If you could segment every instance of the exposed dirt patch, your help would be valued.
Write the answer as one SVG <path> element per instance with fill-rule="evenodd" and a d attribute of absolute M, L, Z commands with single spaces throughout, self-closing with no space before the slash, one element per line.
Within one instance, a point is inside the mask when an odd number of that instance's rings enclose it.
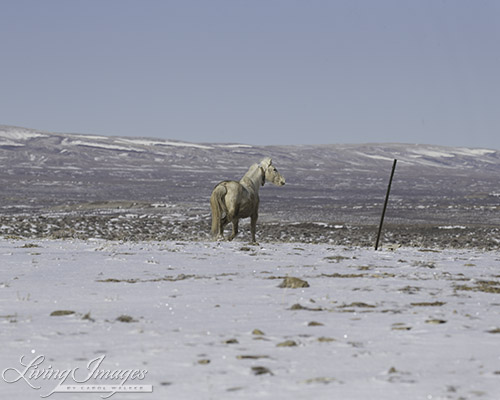
<path fill-rule="evenodd" d="M 306 288 L 310 286 L 308 282 L 299 278 L 293 277 L 285 277 L 283 281 L 278 287 L 281 288 L 290 288 L 294 289 L 299 288 Z"/>

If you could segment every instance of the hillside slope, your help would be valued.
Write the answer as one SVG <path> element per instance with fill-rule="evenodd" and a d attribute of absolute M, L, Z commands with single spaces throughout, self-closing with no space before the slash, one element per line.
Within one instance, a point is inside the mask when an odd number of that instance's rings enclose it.
<path fill-rule="evenodd" d="M 500 223 L 499 200 L 500 152 L 495 150 L 447 147 L 413 144 L 344 144 L 289 146 L 255 146 L 240 144 L 187 143 L 173 140 L 53 133 L 0 125 L 0 163 L 3 173 L 0 178 L 0 210 L 3 215 L 109 211 L 123 209 L 143 209 L 174 219 L 200 220 L 207 225 L 210 211 L 208 201 L 213 186 L 220 180 L 240 178 L 251 164 L 266 156 L 271 156 L 280 172 L 287 178 L 287 184 L 281 188 L 266 185 L 261 192 L 261 220 L 270 223 L 303 223 L 318 222 L 344 224 L 373 225 L 378 222 L 393 158 L 398 160 L 386 222 L 398 225 L 418 224 L 459 226 L 463 225 L 496 226 Z"/>

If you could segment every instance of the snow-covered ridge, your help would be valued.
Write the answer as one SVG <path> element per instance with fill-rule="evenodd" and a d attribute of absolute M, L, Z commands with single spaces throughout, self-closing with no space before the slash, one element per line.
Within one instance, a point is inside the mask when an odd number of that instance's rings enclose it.
<path fill-rule="evenodd" d="M 254 146 L 243 144 L 218 144 L 220 145 L 216 145 L 216 147 L 223 148 L 251 148 Z"/>
<path fill-rule="evenodd" d="M 66 146 L 70 145 L 92 147 L 103 149 L 123 151 L 146 152 L 148 147 L 162 146 L 169 147 L 188 148 L 209 150 L 214 148 L 214 146 L 173 140 L 169 140 L 141 138 L 128 138 L 78 134 L 41 133 L 35 130 L 23 128 L 0 125 L 0 146 L 13 146 L 20 147 L 26 145 L 26 141 L 36 138 L 49 138 L 52 136 L 57 136 L 62 137 L 61 145 Z M 252 147 L 244 145 L 227 145 L 229 147 Z M 129 145 L 127 148 L 123 145 Z"/>
<path fill-rule="evenodd" d="M 87 141 L 75 140 L 71 141 L 67 139 L 64 139 L 62 143 L 64 145 L 72 145 L 81 146 L 92 147 L 111 150 L 126 151 L 135 151 L 144 152 L 145 150 L 140 149 L 121 146 L 116 145 L 114 144 L 110 144 L 94 142 Z"/>
<path fill-rule="evenodd" d="M 372 159 L 381 160 L 385 160 L 392 161 L 393 159 L 388 157 L 379 155 L 363 153 L 362 152 L 358 152 L 358 154 Z"/>
<path fill-rule="evenodd" d="M 0 140 L 0 147 L 4 146 L 7 147 L 22 147 L 25 145 L 22 143 L 17 142 L 10 140 Z"/>
<path fill-rule="evenodd" d="M 140 137 L 113 137 L 94 135 L 54 133 L 43 132 L 30 129 L 0 125 L 0 148 L 24 148 L 36 143 L 36 152 L 48 150 L 61 154 L 71 149 L 73 156 L 79 151 L 93 157 L 92 151 L 101 151 L 100 157 L 113 157 L 118 156 L 133 157 L 133 153 L 163 157 L 155 162 L 163 161 L 174 154 L 176 158 L 190 157 L 190 164 L 197 166 L 199 161 L 204 166 L 208 163 L 218 164 L 222 158 L 233 165 L 240 165 L 241 157 L 269 155 L 280 161 L 281 166 L 284 159 L 288 160 L 295 170 L 305 169 L 311 171 L 314 166 L 309 163 L 317 163 L 321 170 L 328 165 L 332 168 L 340 167 L 344 169 L 367 170 L 373 167 L 388 164 L 395 158 L 403 165 L 429 168 L 464 169 L 500 169 L 500 152 L 492 149 L 439 146 L 435 145 L 384 143 L 317 145 L 303 146 L 256 146 L 234 143 L 191 143 L 182 141 Z M 169 152 L 168 149 L 175 149 L 175 153 Z M 103 155 L 102 151 L 110 151 Z"/>
<path fill-rule="evenodd" d="M 500 152 L 490 149 L 455 147 L 450 147 L 430 145 L 387 144 L 379 143 L 381 144 L 351 145 L 341 149 L 345 154 L 348 161 L 353 165 L 359 165 L 355 158 L 369 159 L 373 162 L 389 162 L 396 158 L 401 163 L 408 165 L 444 168 L 472 168 L 478 163 L 485 165 L 498 164 L 500 167 Z M 360 161 L 363 163 L 369 162 L 367 161 Z"/>
<path fill-rule="evenodd" d="M 48 137 L 48 135 L 44 134 L 31 130 L 23 128 L 18 128 L 2 126 L 0 124 L 0 137 L 2 138 L 14 140 L 26 140 L 36 138 L 44 137 Z"/>
<path fill-rule="evenodd" d="M 181 142 L 165 140 L 160 140 L 138 139 L 124 139 L 122 138 L 117 141 L 121 142 L 139 145 L 146 146 L 164 146 L 183 147 L 187 147 L 203 149 L 211 149 L 214 147 L 210 146 L 185 142 Z"/>
<path fill-rule="evenodd" d="M 440 150 L 426 149 L 414 150 L 413 153 L 417 156 L 430 157 L 435 158 L 439 158 L 443 157 L 446 158 L 450 158 L 455 157 L 460 155 L 465 156 L 482 156 L 496 153 L 495 150 L 476 148 L 478 149 L 468 148 L 451 148 L 447 150 Z"/>
<path fill-rule="evenodd" d="M 0 147 L 22 147 L 26 145 L 25 141 L 35 138 L 42 138 L 49 136 L 29 129 L 13 127 L 6 126 L 0 125 Z"/>

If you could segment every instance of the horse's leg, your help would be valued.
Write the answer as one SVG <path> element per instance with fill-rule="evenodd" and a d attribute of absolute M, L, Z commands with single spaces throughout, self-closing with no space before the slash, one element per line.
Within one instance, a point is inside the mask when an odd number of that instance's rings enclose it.
<path fill-rule="evenodd" d="M 256 243 L 256 225 L 258 217 L 258 215 L 256 212 L 255 214 L 251 216 L 251 233 L 252 243 Z"/>
<path fill-rule="evenodd" d="M 219 240 L 220 239 L 224 239 L 224 229 L 226 225 L 227 225 L 229 221 L 228 222 L 227 216 L 225 216 L 219 220 L 220 228 Z"/>
<path fill-rule="evenodd" d="M 232 219 L 232 223 L 233 227 L 231 236 L 227 239 L 230 241 L 234 239 L 234 237 L 236 237 L 238 233 L 238 227 L 239 219 L 235 217 L 235 218 Z"/>

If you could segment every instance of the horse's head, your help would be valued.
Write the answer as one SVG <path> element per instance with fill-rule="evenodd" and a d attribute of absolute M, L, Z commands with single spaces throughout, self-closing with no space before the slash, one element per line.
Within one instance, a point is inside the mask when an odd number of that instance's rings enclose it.
<path fill-rule="evenodd" d="M 283 186 L 285 183 L 285 179 L 272 164 L 272 159 L 268 157 L 262 160 L 260 164 L 263 170 L 264 170 L 264 174 L 262 184 L 263 186 L 266 180 L 267 181 L 272 183 L 278 186 Z"/>

